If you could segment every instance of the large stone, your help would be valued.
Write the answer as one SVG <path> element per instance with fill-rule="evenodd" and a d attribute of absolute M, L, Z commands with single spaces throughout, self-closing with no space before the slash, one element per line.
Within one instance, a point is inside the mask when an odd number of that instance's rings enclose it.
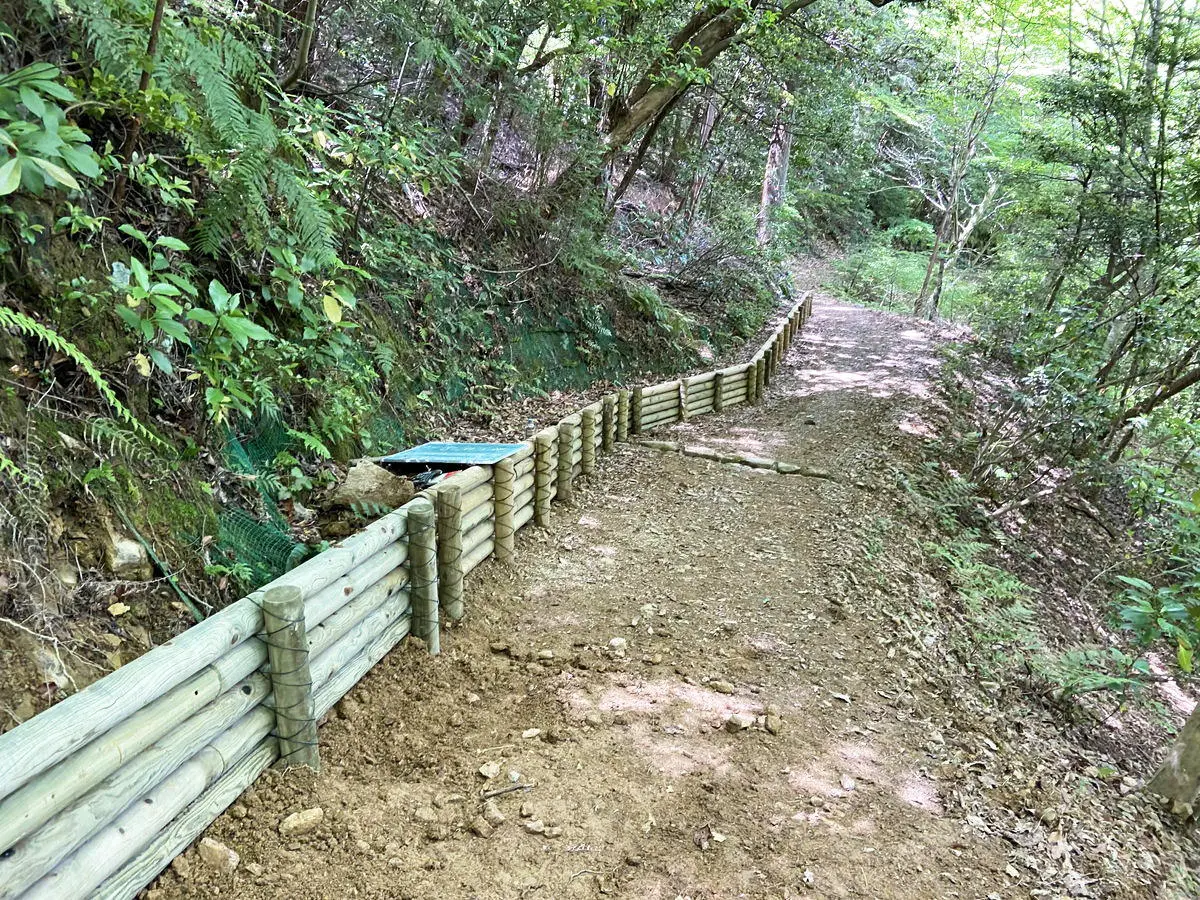
<path fill-rule="evenodd" d="M 221 874 L 230 875 L 236 870 L 240 862 L 240 856 L 229 847 L 211 838 L 206 837 L 200 841 L 197 849 L 200 859 L 210 868 Z"/>
<path fill-rule="evenodd" d="M 412 483 L 407 479 L 394 475 L 376 464 L 367 460 L 360 460 L 351 467 L 344 482 L 330 496 L 328 505 L 347 507 L 358 505 L 398 508 L 413 498 L 415 492 Z"/>
<path fill-rule="evenodd" d="M 316 829 L 324 819 L 324 810 L 320 807 L 313 807 L 287 816 L 281 823 L 279 827 L 280 834 L 284 836 L 294 836 L 306 834 Z"/>
<path fill-rule="evenodd" d="M 725 726 L 725 730 L 731 733 L 737 733 L 749 729 L 754 725 L 755 717 L 745 713 L 735 713 L 727 719 Z"/>
<path fill-rule="evenodd" d="M 120 580 L 135 581 L 145 581 L 153 578 L 154 572 L 148 553 L 141 543 L 113 529 L 108 529 L 103 548 L 106 566 L 113 577 Z"/>

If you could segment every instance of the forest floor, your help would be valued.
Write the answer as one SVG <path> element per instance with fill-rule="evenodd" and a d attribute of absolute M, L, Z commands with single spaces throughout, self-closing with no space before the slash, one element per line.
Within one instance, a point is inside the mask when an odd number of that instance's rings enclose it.
<path fill-rule="evenodd" d="M 762 404 L 661 429 L 652 436 L 803 463 L 818 477 L 783 476 L 628 444 L 598 461 L 598 470 L 544 531 L 531 528 L 519 537 L 516 566 L 486 565 L 468 580 L 468 622 L 445 633 L 438 659 L 402 644 L 352 691 L 321 730 L 322 773 L 269 773 L 206 832 L 241 856 L 234 874 L 217 874 L 190 850 L 150 889 L 149 897 L 354 898 L 899 898 L 1132 897 L 1173 896 L 1166 884 L 1183 857 L 1178 841 L 1124 781 L 1102 778 L 1104 759 L 1069 743 L 1044 709 L 1009 708 L 947 660 L 954 629 L 950 591 L 921 547 L 929 535 L 911 519 L 897 472 L 914 470 L 944 414 L 937 387 L 940 336 L 935 328 L 817 296 L 814 313 Z M 283 818 L 315 806 L 322 821 L 307 833 L 281 835 Z M 484 803 L 482 793 L 529 784 Z"/>

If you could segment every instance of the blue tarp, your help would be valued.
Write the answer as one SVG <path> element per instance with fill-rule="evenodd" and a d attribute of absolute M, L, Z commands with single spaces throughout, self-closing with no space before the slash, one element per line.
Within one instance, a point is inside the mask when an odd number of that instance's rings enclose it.
<path fill-rule="evenodd" d="M 411 464 L 422 464 L 453 465 L 466 467 L 474 465 L 492 465 L 521 449 L 524 444 L 433 442 L 429 442 L 380 459 L 382 463 L 393 462 Z"/>

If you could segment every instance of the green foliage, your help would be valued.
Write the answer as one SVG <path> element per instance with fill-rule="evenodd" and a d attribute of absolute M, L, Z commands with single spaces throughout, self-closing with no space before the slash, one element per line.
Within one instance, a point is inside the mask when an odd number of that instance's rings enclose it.
<path fill-rule="evenodd" d="M 54 66 L 42 61 L 0 76 L 0 147 L 5 155 L 0 156 L 0 198 L 21 189 L 39 195 L 48 187 L 81 190 L 75 174 L 95 179 L 100 173 L 100 167 L 84 132 L 68 122 L 62 103 L 73 103 L 78 98 L 59 81 L 60 71 Z"/>
<path fill-rule="evenodd" d="M 142 438 L 159 447 L 166 447 L 165 442 L 139 421 L 137 417 L 119 400 L 112 386 L 92 362 L 76 345 L 45 325 L 16 310 L 0 307 L 0 327 L 20 332 L 41 341 L 74 362 L 93 384 L 99 393 L 123 422 Z"/>
<path fill-rule="evenodd" d="M 929 254 L 893 248 L 894 234 L 889 230 L 884 241 L 877 241 L 859 247 L 835 265 L 839 278 L 830 286 L 842 297 L 853 302 L 873 305 L 899 313 L 910 313 L 921 290 L 929 262 Z M 942 291 L 940 309 L 942 316 L 954 319 L 975 320 L 983 298 L 977 275 L 967 270 L 949 273 Z M 910 229 L 905 232 L 911 236 L 914 230 Z"/>

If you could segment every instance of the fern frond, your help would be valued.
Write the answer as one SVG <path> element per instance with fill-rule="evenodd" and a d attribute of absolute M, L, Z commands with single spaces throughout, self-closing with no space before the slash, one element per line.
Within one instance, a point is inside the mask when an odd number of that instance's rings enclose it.
<path fill-rule="evenodd" d="M 290 428 L 286 428 L 289 436 L 303 445 L 306 449 L 324 459 L 331 459 L 331 452 L 325 444 L 317 437 L 309 432 L 305 432 Z"/>
<path fill-rule="evenodd" d="M 118 420 L 105 417 L 96 417 L 89 420 L 84 427 L 84 435 L 86 442 L 104 451 L 107 457 L 119 457 L 128 463 L 146 462 L 153 459 L 154 455 L 138 436 L 125 429 Z"/>
<path fill-rule="evenodd" d="M 277 159 L 272 167 L 272 179 L 276 192 L 285 204 L 289 220 L 299 240 L 302 251 L 322 265 L 329 264 L 335 257 L 332 215 L 290 165 Z"/>
<path fill-rule="evenodd" d="M 178 43 L 178 55 L 175 60 L 175 77 L 193 82 L 203 102 L 213 129 L 219 139 L 228 146 L 237 147 L 244 145 L 249 128 L 249 110 L 242 101 L 226 70 L 220 49 L 206 44 L 187 28 L 179 28 L 174 35 Z"/>
<path fill-rule="evenodd" d="M 43 342 L 72 360 L 89 378 L 99 392 L 124 422 L 139 435 L 151 443 L 164 448 L 168 446 L 165 441 L 140 422 L 127 407 L 122 404 L 109 383 L 86 355 L 76 345 L 53 330 L 22 313 L 7 307 L 0 307 L 0 326 L 23 333 Z"/>
<path fill-rule="evenodd" d="M 37 486 L 41 483 L 39 478 L 16 465 L 4 452 L 0 450 L 0 479 L 8 479 L 26 485 Z"/>
<path fill-rule="evenodd" d="M 225 243 L 237 232 L 244 234 L 251 246 L 257 246 L 259 238 L 266 232 L 271 220 L 271 213 L 267 203 L 268 181 L 268 156 L 260 149 L 246 150 L 231 161 L 206 203 L 197 225 L 196 247 L 209 255 L 217 255 Z"/>

